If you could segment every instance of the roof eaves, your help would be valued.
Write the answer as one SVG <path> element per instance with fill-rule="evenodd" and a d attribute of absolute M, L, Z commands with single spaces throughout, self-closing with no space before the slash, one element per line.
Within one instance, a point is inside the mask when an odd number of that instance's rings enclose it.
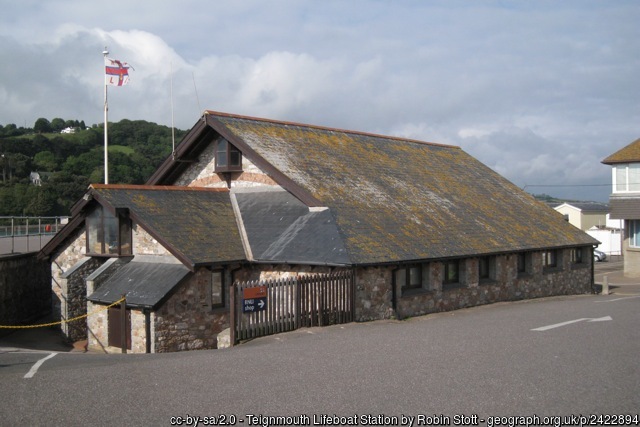
<path fill-rule="evenodd" d="M 71 219 L 46 245 L 39 251 L 37 257 L 41 260 L 47 259 L 56 249 L 59 245 L 63 243 L 79 226 L 83 224 L 85 217 L 79 214 L 71 218 Z"/>
<path fill-rule="evenodd" d="M 197 145 L 200 139 L 206 134 L 208 127 L 203 116 L 198 121 L 184 137 L 175 150 L 158 168 L 146 182 L 147 185 L 156 185 L 166 180 L 176 168 L 186 165 L 185 159 L 188 159 L 188 153 L 190 153 L 193 147 Z"/>

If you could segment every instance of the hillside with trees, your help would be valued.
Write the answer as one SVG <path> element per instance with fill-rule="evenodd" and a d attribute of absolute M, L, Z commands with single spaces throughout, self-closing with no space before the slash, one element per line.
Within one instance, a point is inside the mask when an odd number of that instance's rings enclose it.
<path fill-rule="evenodd" d="M 102 124 L 86 127 L 84 121 L 39 118 L 32 128 L 18 127 L 14 124 L 0 125 L 0 216 L 62 216 L 70 214 L 70 208 L 84 193 L 90 183 L 102 183 L 104 179 L 104 129 Z M 143 184 L 163 161 L 170 155 L 172 147 L 170 128 L 145 121 L 123 120 L 109 124 L 109 184 Z M 175 130 L 176 142 L 180 140 L 187 131 Z M 41 180 L 35 183 L 36 171 Z"/>

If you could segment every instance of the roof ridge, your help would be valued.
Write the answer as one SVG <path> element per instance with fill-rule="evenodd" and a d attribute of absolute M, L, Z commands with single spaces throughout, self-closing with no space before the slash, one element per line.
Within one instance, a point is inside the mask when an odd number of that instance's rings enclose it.
<path fill-rule="evenodd" d="M 228 113 L 211 110 L 205 110 L 204 115 L 211 115 L 256 121 L 279 124 L 289 126 L 296 126 L 328 131 L 338 132 L 357 135 L 388 139 L 393 140 L 409 142 L 433 146 L 461 149 L 461 146 L 424 141 L 408 138 L 396 136 L 392 136 L 360 131 L 350 130 L 317 125 L 271 119 L 242 115 Z"/>
<path fill-rule="evenodd" d="M 169 191 L 194 191 L 217 192 L 229 192 L 229 189 L 225 188 L 197 187 L 177 186 L 155 185 L 146 185 L 124 184 L 90 184 L 90 188 L 98 190 L 101 189 L 111 189 L 134 190 Z"/>

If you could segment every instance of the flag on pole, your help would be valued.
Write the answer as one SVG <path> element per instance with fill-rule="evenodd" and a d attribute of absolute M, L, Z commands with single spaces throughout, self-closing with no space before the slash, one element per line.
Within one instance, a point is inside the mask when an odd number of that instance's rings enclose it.
<path fill-rule="evenodd" d="M 112 59 L 105 56 L 105 85 L 110 85 L 121 86 L 125 85 L 129 83 L 129 68 L 134 69 L 128 63 L 117 60 Z"/>

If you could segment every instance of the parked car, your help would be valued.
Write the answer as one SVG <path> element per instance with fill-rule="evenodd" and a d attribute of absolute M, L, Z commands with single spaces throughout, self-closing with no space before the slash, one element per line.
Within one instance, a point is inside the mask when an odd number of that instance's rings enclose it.
<path fill-rule="evenodd" d="M 594 249 L 594 260 L 598 262 L 600 262 L 606 260 L 606 255 L 604 252 Z"/>

